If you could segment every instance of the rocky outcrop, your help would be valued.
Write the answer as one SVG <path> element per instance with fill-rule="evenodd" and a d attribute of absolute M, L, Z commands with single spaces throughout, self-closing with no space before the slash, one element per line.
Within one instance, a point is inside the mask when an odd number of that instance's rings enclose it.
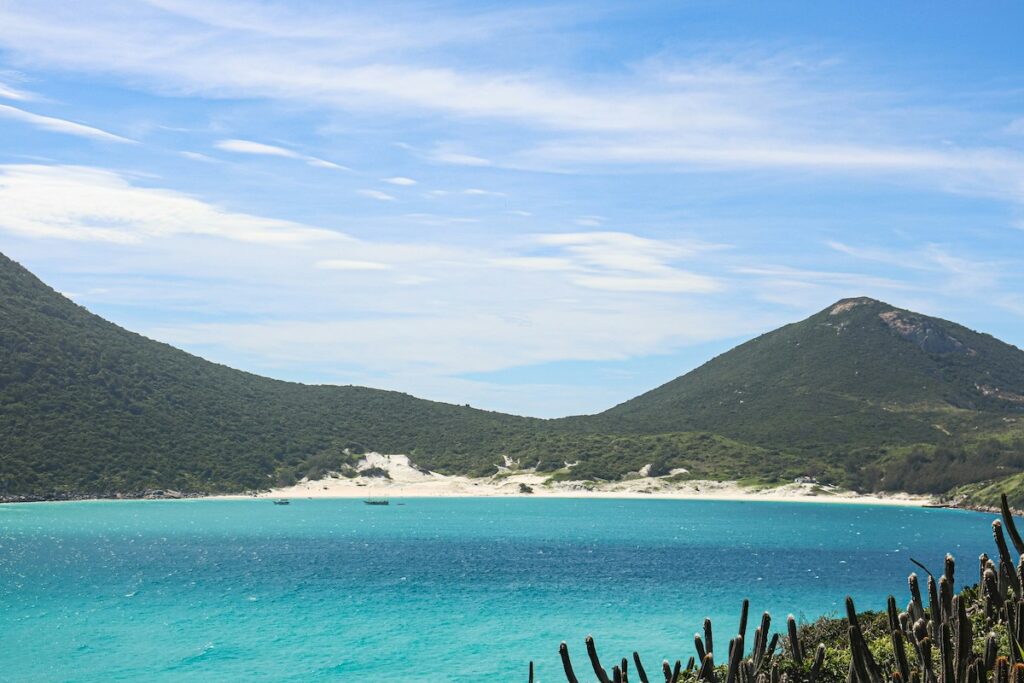
<path fill-rule="evenodd" d="M 951 335 L 933 325 L 929 321 L 914 319 L 896 310 L 889 310 L 878 315 L 892 332 L 915 344 L 928 354 L 950 354 L 975 355 L 976 352 Z"/>

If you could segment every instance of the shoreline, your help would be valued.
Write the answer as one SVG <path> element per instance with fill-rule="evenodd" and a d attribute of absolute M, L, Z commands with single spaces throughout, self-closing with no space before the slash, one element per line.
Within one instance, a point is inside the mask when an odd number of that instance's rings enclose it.
<path fill-rule="evenodd" d="M 274 499 L 279 498 L 318 499 L 510 497 L 531 498 L 665 500 L 714 500 L 744 502 L 813 502 L 847 504 L 891 505 L 921 507 L 938 504 L 935 497 L 900 493 L 886 494 L 860 494 L 812 482 L 784 484 L 770 487 L 748 487 L 735 481 L 675 480 L 671 477 L 648 477 L 640 474 L 622 481 L 606 482 L 580 481 L 552 481 L 547 475 L 528 470 L 502 469 L 496 476 L 479 478 L 457 475 L 445 475 L 416 468 L 405 455 L 366 454 L 356 471 L 332 475 L 316 480 L 303 480 L 292 486 L 245 494 L 213 496 L 220 499 Z M 365 476 L 360 471 L 372 471 L 381 476 Z"/>
<path fill-rule="evenodd" d="M 853 504 L 916 507 L 958 507 L 944 504 L 936 497 L 903 493 L 863 494 L 817 483 L 813 480 L 769 486 L 746 486 L 737 481 L 693 480 L 678 477 L 686 470 L 675 471 L 668 476 L 654 477 L 638 472 L 624 480 L 603 482 L 576 480 L 553 481 L 548 475 L 529 470 L 502 468 L 495 476 L 475 478 L 463 475 L 445 475 L 416 467 L 406 456 L 369 453 L 364 456 L 357 467 L 316 480 L 303 479 L 292 486 L 229 494 L 186 493 L 165 489 L 149 489 L 107 496 L 92 494 L 10 497 L 1 503 L 66 502 L 133 500 L 188 500 L 319 499 L 416 498 L 539 498 L 637 500 L 671 500 Z"/>
<path fill-rule="evenodd" d="M 390 500 L 425 499 L 493 499 L 640 500 L 732 502 L 816 503 L 842 505 L 876 505 L 898 507 L 953 509 L 998 514 L 999 510 L 951 504 L 939 504 L 932 498 L 896 492 L 890 495 L 860 494 L 849 492 L 819 495 L 809 495 L 778 493 L 773 490 L 729 493 L 636 493 L 616 491 L 590 491 L 578 492 L 559 490 L 535 494 L 512 493 L 467 492 L 427 493 L 423 491 L 390 489 L 382 493 L 364 491 L 326 493 L 313 495 L 288 488 L 263 491 L 255 493 L 203 494 L 191 493 L 173 496 L 116 496 L 30 497 L 2 500 L 0 506 L 27 505 L 55 503 L 92 503 L 162 501 L 230 501 L 286 499 L 293 500 L 360 500 L 368 498 L 382 498 Z"/>
<path fill-rule="evenodd" d="M 220 494 L 208 496 L 192 496 L 187 499 L 236 500 L 359 500 L 369 498 L 381 498 L 392 500 L 441 498 L 460 499 L 495 499 L 504 498 L 527 499 L 598 500 L 645 500 L 686 501 L 743 502 L 813 503 L 845 505 L 880 505 L 900 507 L 966 509 L 951 505 L 936 504 L 932 499 L 897 493 L 890 496 L 879 496 L 871 494 L 797 495 L 774 494 L 769 491 L 765 493 L 708 494 L 670 493 L 634 493 L 610 491 L 594 491 L 577 493 L 564 491 L 555 491 L 541 494 L 497 493 L 482 493 L 476 494 L 459 492 L 439 494 L 435 493 L 427 494 L 421 491 L 404 491 L 368 494 L 364 491 L 349 493 L 332 493 L 321 495 L 311 495 L 293 492 L 289 489 L 264 492 L 256 494 Z M 86 499 L 101 501 L 112 499 Z"/>

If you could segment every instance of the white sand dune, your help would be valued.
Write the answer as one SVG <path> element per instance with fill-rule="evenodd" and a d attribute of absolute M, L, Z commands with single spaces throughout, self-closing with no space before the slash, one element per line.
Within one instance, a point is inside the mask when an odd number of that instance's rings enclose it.
<path fill-rule="evenodd" d="M 359 472 L 375 468 L 388 472 L 388 477 L 358 475 L 350 477 L 335 474 L 319 480 L 304 480 L 292 486 L 259 492 L 256 497 L 269 498 L 449 497 L 478 497 L 511 496 L 579 498 L 641 498 L 828 502 L 922 506 L 934 501 L 930 497 L 905 494 L 866 495 L 811 483 L 795 483 L 769 488 L 744 487 L 733 481 L 669 481 L 665 478 L 642 476 L 643 469 L 633 478 L 617 482 L 564 481 L 550 482 L 548 476 L 528 470 L 502 469 L 496 476 L 481 478 L 441 474 L 416 468 L 405 455 L 388 455 L 369 453 L 356 465 Z"/>

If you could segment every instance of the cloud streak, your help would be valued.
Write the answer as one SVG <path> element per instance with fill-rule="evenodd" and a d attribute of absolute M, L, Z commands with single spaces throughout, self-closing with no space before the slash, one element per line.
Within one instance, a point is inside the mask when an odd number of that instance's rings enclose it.
<path fill-rule="evenodd" d="M 214 147 L 220 150 L 236 153 L 263 156 L 268 156 L 300 160 L 314 167 L 341 170 L 351 170 L 346 167 L 323 159 L 299 153 L 293 150 L 278 146 L 253 141 L 237 139 L 225 139 L 215 143 Z"/>
<path fill-rule="evenodd" d="M 23 122 L 36 128 L 42 130 L 85 138 L 103 142 L 128 143 L 135 143 L 135 141 L 94 127 L 63 119 L 36 114 L 8 105 L 0 104 L 0 117 L 12 119 Z"/>
<path fill-rule="evenodd" d="M 396 197 L 383 191 L 372 189 L 360 189 L 355 192 L 361 196 L 380 201 L 388 201 L 386 202 L 396 201 Z"/>
<path fill-rule="evenodd" d="M 286 246 L 322 242 L 337 242 L 347 239 L 343 234 L 291 222 L 224 210 L 195 198 L 173 191 L 135 186 L 124 176 L 102 169 L 74 166 L 6 165 L 0 167 L 0 229 L 23 237 L 122 244 L 135 244 L 187 235 L 213 237 L 236 242 Z"/>
<path fill-rule="evenodd" d="M 38 99 L 35 95 L 29 92 L 15 88 L 0 81 L 0 98 L 11 100 L 24 102 L 31 101 Z"/>
<path fill-rule="evenodd" d="M 496 260 L 495 264 L 530 271 L 564 272 L 570 281 L 581 288 L 622 292 L 678 293 L 706 294 L 723 290 L 724 282 L 717 278 L 700 274 L 678 267 L 677 262 L 691 258 L 701 252 L 720 249 L 720 245 L 645 238 L 628 233 L 604 231 L 593 232 L 556 233 L 536 236 L 533 241 L 538 247 L 556 250 L 557 255 L 531 255 Z"/>

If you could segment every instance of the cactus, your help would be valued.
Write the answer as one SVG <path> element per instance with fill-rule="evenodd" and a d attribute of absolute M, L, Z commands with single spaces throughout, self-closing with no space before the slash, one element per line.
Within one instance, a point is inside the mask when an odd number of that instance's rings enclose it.
<path fill-rule="evenodd" d="M 803 667 L 803 655 L 798 636 L 796 620 L 791 613 L 787 618 L 788 641 L 791 657 L 798 666 Z"/>
<path fill-rule="evenodd" d="M 717 683 L 717 678 L 713 662 L 713 656 L 709 651 L 704 658 L 698 674 L 698 679 L 704 681 L 707 683 Z"/>
<path fill-rule="evenodd" d="M 588 635 L 585 639 L 586 648 L 595 674 L 600 683 L 611 683 L 606 671 L 601 665 L 596 649 L 596 645 L 592 636 Z"/>
<path fill-rule="evenodd" d="M 638 652 L 634 651 L 633 654 L 633 658 L 635 666 L 640 683 L 649 683 L 649 679 L 643 666 Z"/>
<path fill-rule="evenodd" d="M 712 623 L 709 618 L 705 618 L 703 626 L 705 643 L 707 655 L 711 655 L 711 666 L 714 667 L 713 656 L 714 649 L 713 644 Z"/>
<path fill-rule="evenodd" d="M 850 645 L 852 669 L 857 683 L 884 683 L 884 678 L 864 639 L 852 598 L 848 596 L 845 603 L 849 625 L 848 631 Z"/>
<path fill-rule="evenodd" d="M 1015 570 L 1015 565 L 1011 558 L 1005 539 L 1003 532 L 1002 524 L 998 519 L 992 522 L 993 534 L 999 553 L 999 578 L 1007 580 L 1007 586 L 1014 592 L 1017 597 L 1021 597 L 1021 581 Z M 1001 593 L 1005 599 L 1007 592 L 1001 588 Z"/>
<path fill-rule="evenodd" d="M 908 606 L 907 610 L 914 622 L 924 617 L 924 611 L 919 584 L 918 578 L 916 573 L 911 573 L 908 578 L 908 582 L 911 595 L 911 602 Z"/>
<path fill-rule="evenodd" d="M 1008 502 L 1007 495 L 1003 493 L 1000 500 L 1001 514 L 1003 522 L 1015 548 L 1020 555 L 1024 555 L 1024 541 L 1018 531 L 1011 511 Z"/>
<path fill-rule="evenodd" d="M 565 675 L 568 683 L 579 683 L 579 682 L 574 673 L 569 654 L 567 644 L 563 641 L 560 645 L 559 649 Z"/>
<path fill-rule="evenodd" d="M 931 637 L 933 642 L 939 642 L 941 635 L 939 627 L 941 620 L 938 615 L 942 614 L 941 613 L 936 585 L 933 575 L 929 574 L 927 585 L 929 603 L 927 621 Z"/>

